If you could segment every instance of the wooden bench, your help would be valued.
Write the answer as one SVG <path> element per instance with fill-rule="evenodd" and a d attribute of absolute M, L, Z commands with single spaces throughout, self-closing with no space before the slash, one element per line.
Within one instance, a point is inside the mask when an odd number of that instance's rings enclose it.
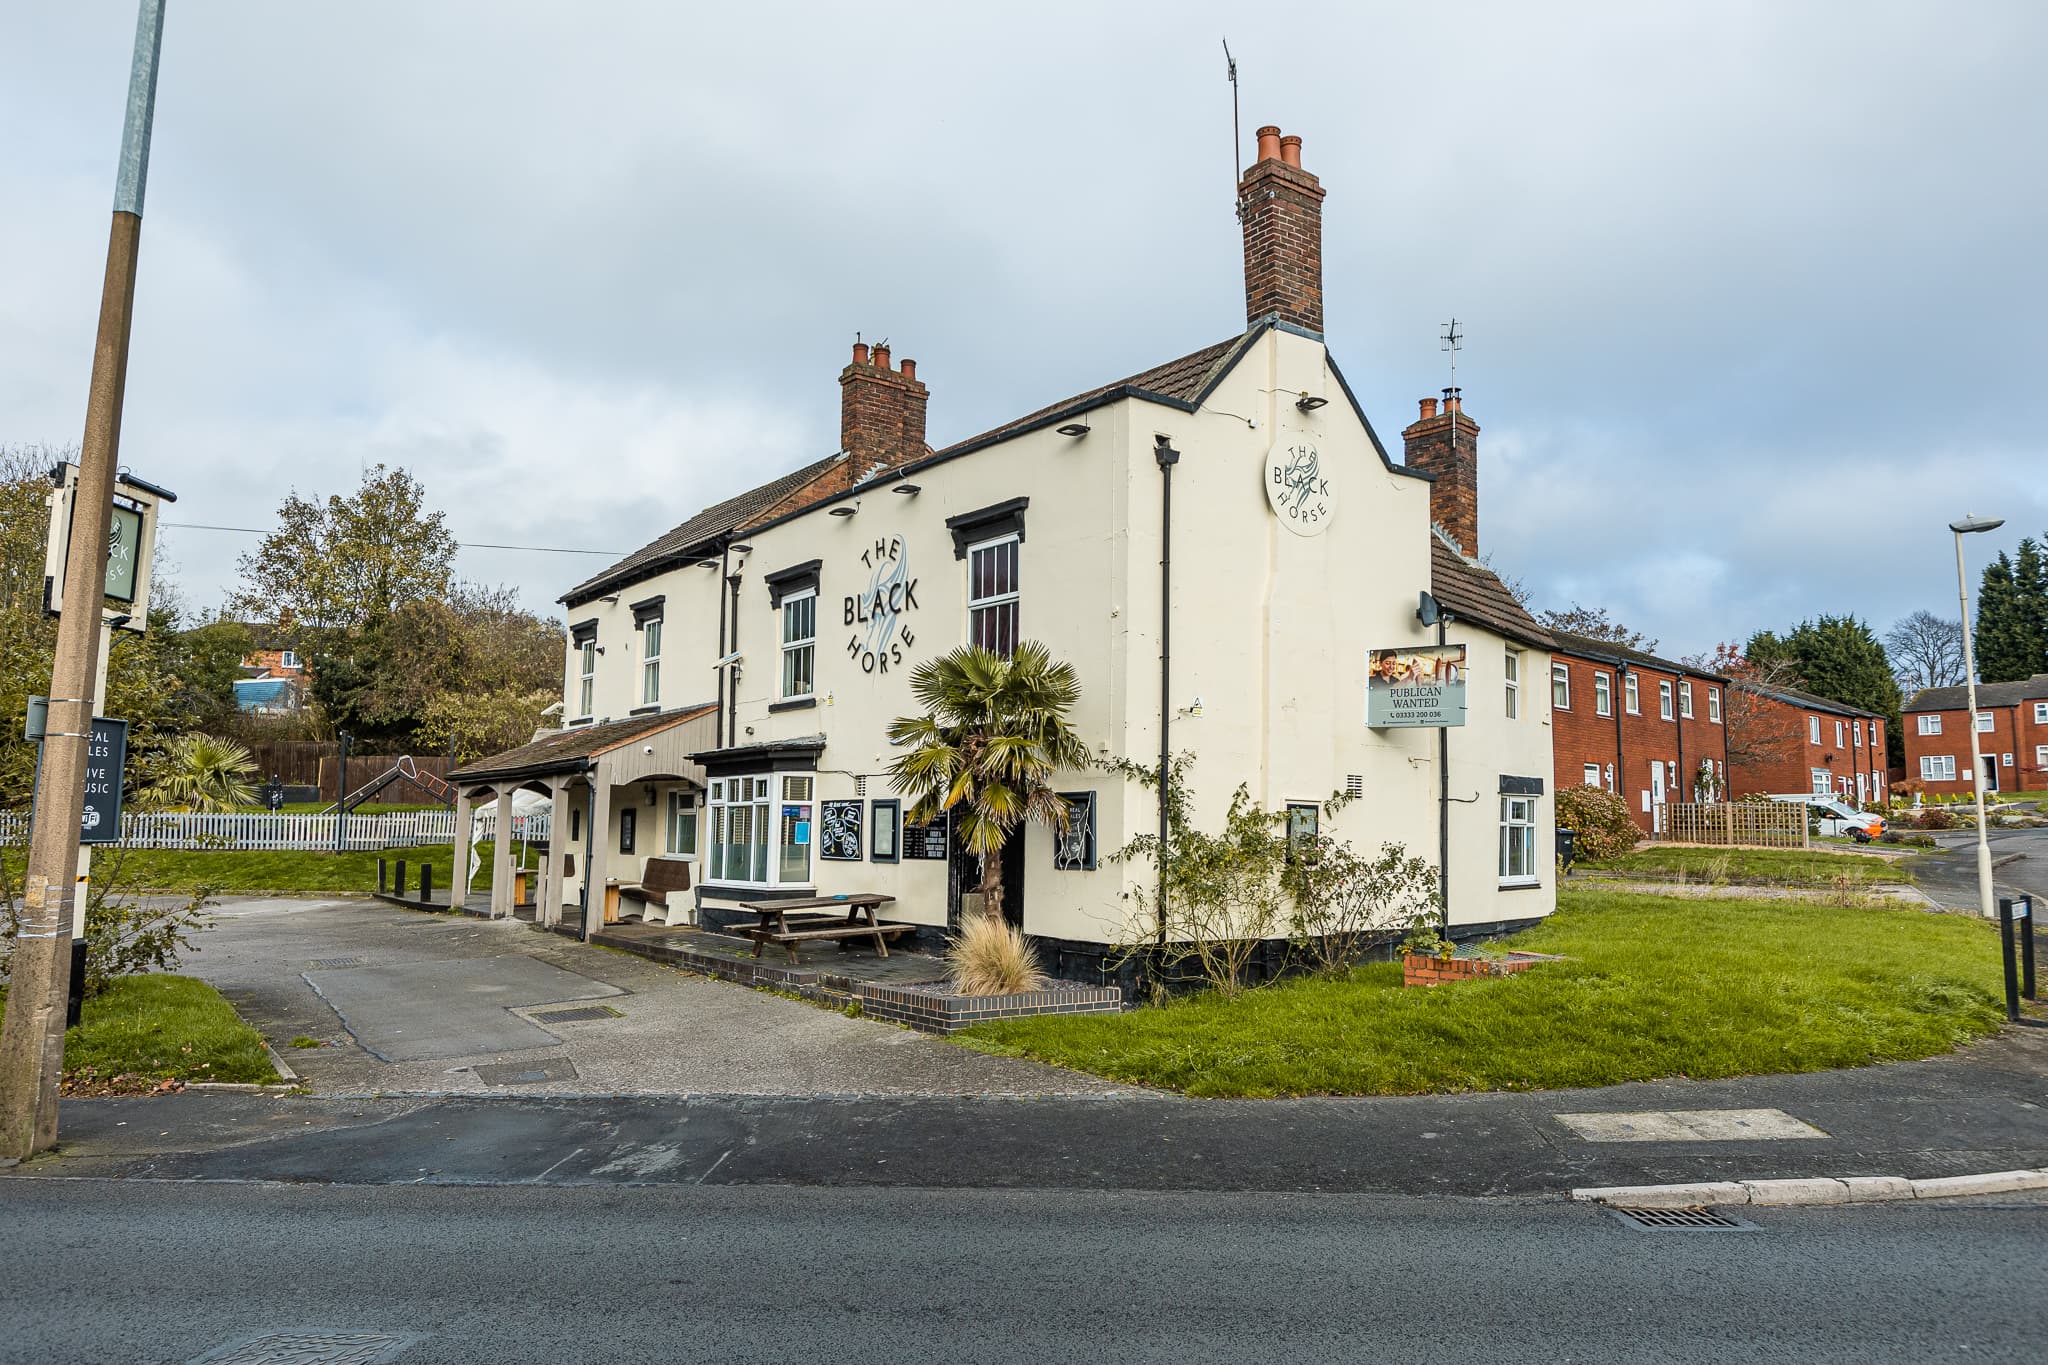
<path fill-rule="evenodd" d="M 621 897 L 632 897 L 650 907 L 658 906 L 667 911 L 669 893 L 687 891 L 691 888 L 690 865 L 687 861 L 656 856 L 647 858 L 640 883 L 622 885 L 618 890 Z"/>
<path fill-rule="evenodd" d="M 880 957 L 888 957 L 887 940 L 915 931 L 916 925 L 878 922 L 875 909 L 894 900 L 893 896 L 864 893 L 850 896 L 820 897 L 760 903 L 753 907 L 758 919 L 756 925 L 739 931 L 755 941 L 755 957 L 760 957 L 769 942 L 786 948 L 792 965 L 800 965 L 799 946 L 809 941 L 871 938 Z M 831 915 L 797 914 L 796 912 L 845 909 L 844 920 Z"/>

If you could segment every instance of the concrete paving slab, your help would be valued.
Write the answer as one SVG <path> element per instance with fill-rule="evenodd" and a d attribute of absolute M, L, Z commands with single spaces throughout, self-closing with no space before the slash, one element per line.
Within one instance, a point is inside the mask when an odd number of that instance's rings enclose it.
<path fill-rule="evenodd" d="M 1557 1120 L 1585 1142 L 1617 1142 L 1772 1141 L 1826 1139 L 1829 1134 L 1778 1109 L 1762 1109 L 1610 1111 L 1556 1114 Z"/>
<path fill-rule="evenodd" d="M 306 980 L 335 1010 L 348 1030 L 364 1048 L 382 1061 L 415 1061 L 477 1056 L 556 1045 L 560 1037 L 513 1013 L 512 1009 L 623 995 L 623 990 L 516 953 L 490 957 L 316 970 L 304 974 Z"/>

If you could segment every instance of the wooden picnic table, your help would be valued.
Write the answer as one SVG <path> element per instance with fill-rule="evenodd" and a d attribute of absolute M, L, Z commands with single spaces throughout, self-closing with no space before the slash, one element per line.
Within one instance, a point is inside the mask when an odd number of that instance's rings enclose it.
<path fill-rule="evenodd" d="M 740 931 L 755 941 L 755 956 L 760 958 L 766 945 L 773 942 L 787 949 L 792 964 L 800 963 L 799 946 L 806 941 L 872 937 L 879 956 L 887 957 L 887 939 L 914 931 L 916 925 L 879 922 L 875 912 L 880 906 L 892 903 L 895 897 L 876 893 L 861 893 L 843 896 L 812 897 L 756 903 L 757 925 Z M 801 913 L 844 909 L 846 916 Z"/>

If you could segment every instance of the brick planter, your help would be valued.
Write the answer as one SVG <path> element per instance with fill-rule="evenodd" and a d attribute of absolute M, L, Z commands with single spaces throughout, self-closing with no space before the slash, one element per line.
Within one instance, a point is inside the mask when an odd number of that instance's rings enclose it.
<path fill-rule="evenodd" d="M 1403 987 L 1425 986 L 1430 987 L 1453 982 L 1513 975 L 1542 962 L 1561 960 L 1554 955 L 1515 952 L 1496 957 L 1464 956 L 1439 957 L 1435 955 L 1403 954 Z"/>
<path fill-rule="evenodd" d="M 1057 984 L 1040 991 L 994 996 L 959 996 L 934 987 L 887 986 L 862 983 L 856 993 L 864 1016 L 928 1032 L 948 1034 L 987 1020 L 1054 1014 L 1118 1013 L 1123 1009 L 1123 994 L 1116 986 L 1098 987 Z"/>

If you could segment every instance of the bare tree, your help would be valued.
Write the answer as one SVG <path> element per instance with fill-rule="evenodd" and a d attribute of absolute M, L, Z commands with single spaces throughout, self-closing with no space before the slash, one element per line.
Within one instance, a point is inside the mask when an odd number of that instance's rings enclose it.
<path fill-rule="evenodd" d="M 1924 609 L 1914 612 L 1895 623 L 1885 636 L 1885 644 L 1901 689 L 1909 696 L 1922 689 L 1957 685 L 1964 681 L 1962 628 L 1959 621 L 1942 618 Z"/>
<path fill-rule="evenodd" d="M 1655 651 L 1658 643 L 1656 639 L 1612 619 L 1606 607 L 1588 607 L 1574 602 L 1565 610 L 1546 610 L 1540 613 L 1541 621 L 1551 629 L 1586 638 L 1602 641 L 1645 652 Z"/>
<path fill-rule="evenodd" d="M 1732 769 L 1748 763 L 1766 763 L 1778 758 L 1799 742 L 1803 711 L 1766 695 L 1770 689 L 1803 687 L 1803 680 L 1788 658 L 1768 658 L 1762 663 L 1751 662 L 1734 642 L 1723 642 L 1710 653 L 1682 659 L 1687 666 L 1731 679 L 1724 712 L 1727 762 Z"/>

